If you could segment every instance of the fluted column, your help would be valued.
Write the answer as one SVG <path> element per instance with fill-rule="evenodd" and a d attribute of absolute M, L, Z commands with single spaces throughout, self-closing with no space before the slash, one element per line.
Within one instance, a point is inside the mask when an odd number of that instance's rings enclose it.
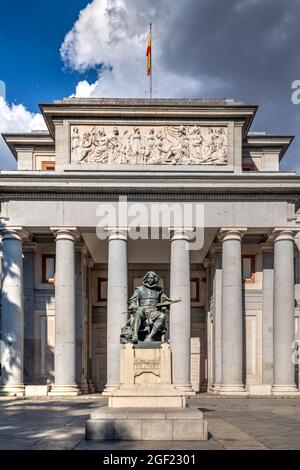
<path fill-rule="evenodd" d="M 126 313 L 128 309 L 128 277 L 127 254 L 127 229 L 110 229 L 108 241 L 108 280 L 107 303 L 107 383 L 103 394 L 108 395 L 115 389 L 119 387 L 120 381 L 120 353 L 121 347 L 120 340 L 121 328 L 126 325 L 127 317 Z"/>
<path fill-rule="evenodd" d="M 170 313 L 170 340 L 172 351 L 173 382 L 183 393 L 190 394 L 194 393 L 191 385 L 190 374 L 190 348 L 191 326 L 190 284 L 190 253 L 189 249 L 190 233 L 181 229 L 173 229 L 171 232 L 171 262 L 170 285 L 170 295 L 172 299 L 179 299 L 182 301 L 171 305 Z"/>
<path fill-rule="evenodd" d="M 76 380 L 76 318 L 75 295 L 75 243 L 79 238 L 79 234 L 75 228 L 62 229 L 54 229 L 56 240 L 56 262 L 55 285 L 55 352 L 54 356 L 55 360 L 55 381 L 50 393 L 51 395 L 60 396 L 71 396 L 79 394 L 79 390 Z"/>
<path fill-rule="evenodd" d="M 295 366 L 292 360 L 292 346 L 295 339 L 295 314 L 294 310 L 295 306 L 294 271 L 294 231 L 286 229 L 278 229 L 273 232 L 274 242 L 274 375 L 272 391 L 273 395 L 287 395 L 297 393 L 295 381 Z"/>
<path fill-rule="evenodd" d="M 222 242 L 222 382 L 220 388 L 220 394 L 241 394 L 245 393 L 243 382 L 243 325 L 242 302 L 242 283 L 241 242 L 245 229 L 233 228 L 231 229 L 222 229 L 220 239 Z"/>
<path fill-rule="evenodd" d="M 28 236 L 24 229 L 18 228 L 5 228 L 1 230 L 3 249 L 2 297 L 2 319 L 1 323 L 2 341 L 2 355 L 1 366 L 2 384 L 0 390 L 2 394 L 23 396 L 25 388 L 23 380 L 24 354 L 24 310 L 23 287 L 23 268 L 22 239 Z"/>

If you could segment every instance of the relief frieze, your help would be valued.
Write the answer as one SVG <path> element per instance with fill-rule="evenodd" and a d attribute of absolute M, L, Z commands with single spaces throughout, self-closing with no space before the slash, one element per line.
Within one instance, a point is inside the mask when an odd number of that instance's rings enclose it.
<path fill-rule="evenodd" d="M 213 127 L 196 125 L 192 126 L 158 126 L 154 127 L 146 126 L 81 126 L 71 126 L 71 162 L 80 165 L 91 164 L 120 165 L 124 164 L 139 165 L 225 165 L 228 160 L 227 128 L 223 126 Z"/>

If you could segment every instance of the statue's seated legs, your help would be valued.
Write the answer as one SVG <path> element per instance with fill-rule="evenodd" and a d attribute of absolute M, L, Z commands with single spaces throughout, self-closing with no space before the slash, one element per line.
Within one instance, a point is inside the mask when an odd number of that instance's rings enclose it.
<path fill-rule="evenodd" d="M 146 336 L 145 341 L 149 342 L 153 341 L 153 340 L 155 336 L 158 332 L 163 332 L 165 328 L 165 323 L 166 315 L 162 312 L 160 312 L 158 311 L 151 330 L 149 334 Z"/>
<path fill-rule="evenodd" d="M 133 343 L 137 343 L 138 341 L 138 334 L 141 324 L 142 321 L 145 317 L 144 307 L 139 307 L 135 310 L 134 314 L 133 325 L 133 332 L 132 341 Z"/>

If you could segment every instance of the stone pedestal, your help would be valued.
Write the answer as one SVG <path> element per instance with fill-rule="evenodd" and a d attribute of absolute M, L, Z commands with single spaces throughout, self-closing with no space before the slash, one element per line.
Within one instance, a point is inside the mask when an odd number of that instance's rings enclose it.
<path fill-rule="evenodd" d="M 186 408 L 186 398 L 184 393 L 172 384 L 172 366 L 170 345 L 166 343 L 142 343 L 138 345 L 126 344 L 121 351 L 120 366 L 120 386 L 108 394 L 109 406 L 100 408 L 92 413 L 86 424 L 86 439 L 98 441 L 105 440 L 208 440 L 207 423 L 203 419 L 202 412 L 195 408 Z"/>
<path fill-rule="evenodd" d="M 113 391 L 108 395 L 109 401 L 109 407 L 116 408 L 124 408 L 128 407 L 143 408 L 163 407 L 167 406 L 177 408 L 182 408 L 186 406 L 186 400 L 184 395 L 172 385 L 171 374 L 171 351 L 170 346 L 166 343 L 162 344 L 158 343 L 157 347 L 146 348 L 132 345 L 128 343 L 121 351 L 121 357 L 120 384 L 119 388 Z M 142 344 L 147 347 L 147 342 Z"/>
<path fill-rule="evenodd" d="M 208 440 L 207 422 L 203 418 L 203 413 L 199 410 L 195 408 L 186 408 L 182 409 L 174 408 L 148 408 L 144 410 L 137 408 L 116 408 L 102 407 L 91 414 L 91 418 L 86 423 L 86 440 L 102 441 L 103 440 L 124 440 L 169 441 L 173 440 L 184 441 Z"/>

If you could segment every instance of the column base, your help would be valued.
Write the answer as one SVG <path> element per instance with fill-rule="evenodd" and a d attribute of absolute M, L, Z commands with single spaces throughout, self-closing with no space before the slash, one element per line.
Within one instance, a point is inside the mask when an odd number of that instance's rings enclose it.
<path fill-rule="evenodd" d="M 51 390 L 48 394 L 48 396 L 53 397 L 69 397 L 76 396 L 80 395 L 81 392 L 79 388 L 76 384 L 70 385 L 54 385 L 56 384 L 52 385 Z"/>
<path fill-rule="evenodd" d="M 18 384 L 14 385 L 0 385 L 0 396 L 15 397 L 24 397 L 25 395 L 25 385 L 23 384 Z"/>
<path fill-rule="evenodd" d="M 216 384 L 211 384 L 209 390 L 208 388 L 208 393 L 217 394 L 219 394 L 220 384 L 214 383 Z"/>
<path fill-rule="evenodd" d="M 219 395 L 228 396 L 240 396 L 244 397 L 249 395 L 249 392 L 245 390 L 245 388 L 243 384 L 221 384 L 219 385 L 219 389 L 218 391 Z"/>
<path fill-rule="evenodd" d="M 103 396 L 109 396 L 114 392 L 120 388 L 120 384 L 106 384 L 105 388 L 102 393 Z"/>
<path fill-rule="evenodd" d="M 95 389 L 96 391 L 94 384 L 93 385 L 92 381 L 88 381 L 88 392 L 93 394 L 94 392 L 95 394 Z"/>
<path fill-rule="evenodd" d="M 272 387 L 272 395 L 275 396 L 292 396 L 297 395 L 295 396 L 300 396 L 300 392 L 297 388 L 295 384 L 288 385 L 278 384 L 273 384 Z"/>
<path fill-rule="evenodd" d="M 84 382 L 80 384 L 79 387 L 81 393 L 83 394 L 87 394 L 89 393 L 89 389 L 88 384 L 87 382 Z"/>
<path fill-rule="evenodd" d="M 196 393 L 191 384 L 182 384 L 184 385 L 179 384 L 175 384 L 175 389 L 179 390 L 182 396 L 192 396 L 196 395 Z"/>

